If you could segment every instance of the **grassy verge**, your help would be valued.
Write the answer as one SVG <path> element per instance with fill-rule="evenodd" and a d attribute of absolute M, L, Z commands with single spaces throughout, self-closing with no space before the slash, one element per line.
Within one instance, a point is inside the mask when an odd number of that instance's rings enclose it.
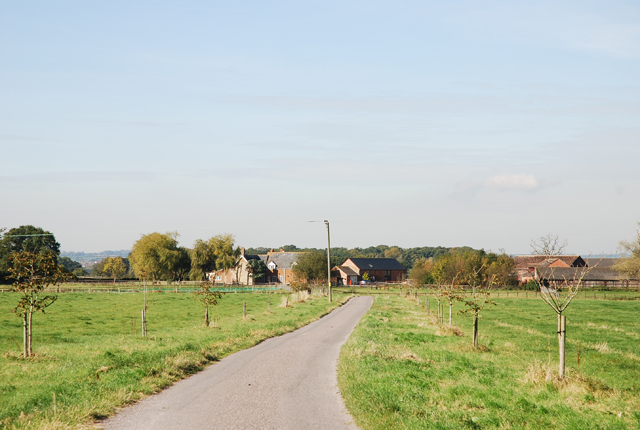
<path fill-rule="evenodd" d="M 375 295 L 374 307 L 362 320 L 342 350 L 339 365 L 339 384 L 347 406 L 362 429 L 399 429 L 524 428 L 619 429 L 640 428 L 640 301 L 575 300 L 567 312 L 567 359 L 568 377 L 563 381 L 557 380 L 557 322 L 555 313 L 538 299 L 496 299 L 497 306 L 485 311 L 480 322 L 481 348 L 475 351 L 471 346 L 471 319 L 453 315 L 455 327 L 439 326 L 423 307 L 405 297 L 390 295 Z"/>
<path fill-rule="evenodd" d="M 34 349 L 36 356 L 25 360 L 20 357 L 22 337 L 21 319 L 10 312 L 19 298 L 13 293 L 0 293 L 0 429 L 60 429 L 89 427 L 96 421 L 111 415 L 117 408 L 145 397 L 229 354 L 252 346 L 267 338 L 291 331 L 317 319 L 339 305 L 346 299 L 346 295 L 335 295 L 331 305 L 325 297 L 317 298 L 285 308 L 279 307 L 283 294 L 226 294 L 211 314 L 217 327 L 205 327 L 203 309 L 191 294 L 147 294 L 148 300 L 151 304 L 147 312 L 148 337 L 140 337 L 140 318 L 142 306 L 142 294 L 84 294 L 64 293 L 47 311 L 46 315 L 39 314 L 34 317 Z M 243 319 L 243 302 L 247 303 L 247 317 Z M 270 296 L 271 312 L 266 312 Z"/>

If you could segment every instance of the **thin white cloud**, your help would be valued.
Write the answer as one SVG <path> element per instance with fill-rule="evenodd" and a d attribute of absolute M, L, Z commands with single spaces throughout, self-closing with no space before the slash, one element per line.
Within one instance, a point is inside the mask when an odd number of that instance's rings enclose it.
<path fill-rule="evenodd" d="M 523 190 L 530 191 L 538 189 L 540 187 L 540 183 L 534 175 L 518 174 L 504 174 L 488 178 L 484 183 L 485 187 L 493 189 L 512 190 Z"/>

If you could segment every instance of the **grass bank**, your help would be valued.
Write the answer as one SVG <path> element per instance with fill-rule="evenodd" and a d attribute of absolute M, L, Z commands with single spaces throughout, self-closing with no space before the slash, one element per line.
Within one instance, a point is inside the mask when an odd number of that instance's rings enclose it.
<path fill-rule="evenodd" d="M 422 305 L 400 295 L 374 295 L 375 303 L 342 349 L 339 366 L 339 384 L 347 405 L 361 429 L 451 429 L 510 428 L 619 429 L 640 428 L 640 301 L 576 299 L 567 311 L 567 377 L 564 382 L 557 379 L 557 320 L 554 312 L 539 299 L 525 298 L 495 299 L 499 305 L 485 311 L 480 322 L 481 349 L 475 351 L 471 346 L 471 319 L 454 315 L 454 327 L 439 326 Z"/>
<path fill-rule="evenodd" d="M 325 296 L 285 308 L 279 307 L 283 294 L 226 294 L 210 313 L 217 327 L 204 327 L 204 310 L 191 294 L 148 294 L 148 330 L 146 338 L 141 337 L 142 294 L 94 294 L 64 293 L 47 311 L 46 315 L 38 314 L 34 317 L 34 349 L 36 356 L 25 360 L 20 357 L 22 337 L 21 319 L 11 312 L 18 299 L 17 294 L 5 293 L 0 296 L 0 429 L 64 429 L 86 427 L 113 414 L 117 408 L 155 393 L 182 378 L 229 354 L 252 346 L 267 338 L 288 332 L 314 321 L 338 306 L 346 299 L 345 295 L 335 294 L 333 303 L 329 304 Z M 243 301 L 247 307 L 247 317 L 243 318 Z M 269 299 L 271 312 L 267 312 Z"/>

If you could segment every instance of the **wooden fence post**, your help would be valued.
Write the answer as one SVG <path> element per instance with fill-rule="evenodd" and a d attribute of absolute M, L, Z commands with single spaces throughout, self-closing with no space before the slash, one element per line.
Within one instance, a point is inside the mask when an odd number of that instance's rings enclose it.
<path fill-rule="evenodd" d="M 243 301 L 243 318 L 246 319 L 246 301 Z"/>

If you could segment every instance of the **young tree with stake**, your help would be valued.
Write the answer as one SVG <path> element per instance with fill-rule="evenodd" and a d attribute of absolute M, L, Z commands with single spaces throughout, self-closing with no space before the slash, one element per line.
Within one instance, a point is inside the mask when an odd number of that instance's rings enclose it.
<path fill-rule="evenodd" d="M 467 313 L 472 315 L 473 321 L 473 344 L 474 348 L 478 348 L 479 344 L 479 334 L 478 325 L 481 312 L 486 305 L 495 305 L 497 304 L 488 298 L 491 290 L 495 284 L 496 279 L 495 275 L 487 276 L 485 269 L 485 263 L 470 270 L 466 277 L 467 283 L 471 289 L 471 295 L 461 299 L 467 308 L 459 312 L 463 314 Z"/>
<path fill-rule="evenodd" d="M 218 300 L 222 298 L 222 293 L 213 289 L 214 286 L 212 282 L 203 281 L 199 285 L 199 289 L 194 293 L 195 297 L 195 300 L 199 300 L 205 308 L 205 325 L 208 327 L 210 323 L 209 315 L 209 311 L 210 307 L 218 305 Z"/>
<path fill-rule="evenodd" d="M 534 280 L 539 289 L 542 300 L 554 310 L 557 315 L 558 321 L 559 363 L 559 376 L 562 380 L 565 375 L 566 318 L 563 313 L 577 295 L 584 279 L 591 269 L 598 265 L 591 267 L 580 267 L 570 268 L 571 274 L 563 274 L 557 275 L 558 270 L 568 270 L 549 266 L 544 269 L 536 268 Z M 566 241 L 560 242 L 556 236 L 549 235 L 541 237 L 538 241 L 532 241 L 532 247 L 535 254 L 545 255 L 550 259 L 562 252 L 566 246 Z"/>
<path fill-rule="evenodd" d="M 56 285 L 65 281 L 70 275 L 57 265 L 57 254 L 47 251 L 38 253 L 24 251 L 11 254 L 10 258 L 11 264 L 9 268 L 10 278 L 15 279 L 11 289 L 21 294 L 18 305 L 12 310 L 23 319 L 23 354 L 25 358 L 33 355 L 32 347 L 33 327 L 32 322 L 34 313 L 39 311 L 45 314 L 45 309 L 56 301 L 57 297 L 55 294 L 45 294 L 46 288 L 51 285 Z"/>

